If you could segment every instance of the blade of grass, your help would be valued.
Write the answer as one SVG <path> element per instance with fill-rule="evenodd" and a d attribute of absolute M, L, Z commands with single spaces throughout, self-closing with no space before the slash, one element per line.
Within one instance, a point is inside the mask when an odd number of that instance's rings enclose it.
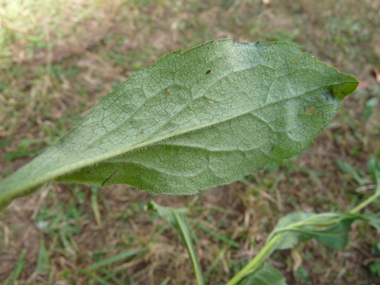
<path fill-rule="evenodd" d="M 43 237 L 41 237 L 40 246 L 38 257 L 37 266 L 37 272 L 41 273 L 45 272 L 49 272 L 49 259 L 46 248 L 45 242 Z"/>
<path fill-rule="evenodd" d="M 92 187 L 91 190 L 92 194 L 91 195 L 91 205 L 94 215 L 96 222 L 100 227 L 101 224 L 101 217 L 99 209 L 98 202 L 97 198 L 98 194 L 100 188 L 96 187 Z"/>
<path fill-rule="evenodd" d="M 204 277 L 204 281 L 206 285 L 208 279 L 212 272 L 216 267 L 216 266 L 224 255 L 226 251 L 226 249 L 222 249 L 209 268 Z"/>
<path fill-rule="evenodd" d="M 193 227 L 191 227 L 188 225 L 189 224 L 185 222 L 186 225 L 192 240 L 195 243 L 193 244 L 198 244 L 199 242 L 199 241 Z"/>
<path fill-rule="evenodd" d="M 160 284 L 160 285 L 164 285 L 168 284 L 168 282 L 172 279 L 169 277 L 165 278 Z"/>
<path fill-rule="evenodd" d="M 93 264 L 88 267 L 89 270 L 95 270 L 101 267 L 115 262 L 130 257 L 139 253 L 144 252 L 148 250 L 148 248 L 139 248 L 141 249 L 136 249 L 124 252 L 110 257 L 102 260 Z"/>
<path fill-rule="evenodd" d="M 106 275 L 107 279 L 111 279 L 112 281 L 116 282 L 117 285 L 125 285 L 125 283 L 124 283 L 119 279 L 111 272 L 103 269 L 100 269 L 101 272 Z"/>
<path fill-rule="evenodd" d="M 119 246 L 112 248 L 110 248 L 100 249 L 92 252 L 92 256 L 95 256 L 96 255 L 105 253 L 119 250 L 124 249 L 128 247 L 127 245 L 121 245 L 123 246 Z"/>
<path fill-rule="evenodd" d="M 155 240 L 156 238 L 163 233 L 163 232 L 171 227 L 171 225 L 167 225 L 160 227 L 158 231 L 150 238 L 148 242 L 156 241 Z"/>
<path fill-rule="evenodd" d="M 189 232 L 188 228 L 187 230 L 188 225 L 184 223 L 184 222 L 175 210 L 172 210 L 174 216 L 178 224 L 180 231 L 181 231 L 184 242 L 189 254 L 195 273 L 198 284 L 198 285 L 202 285 L 204 284 L 203 277 L 201 271 L 199 262 L 193 246 Z"/>
<path fill-rule="evenodd" d="M 72 255 L 76 254 L 75 253 L 75 252 L 71 244 L 66 235 L 63 231 L 59 231 L 59 233 L 60 239 L 66 250 Z"/>
<path fill-rule="evenodd" d="M 97 276 L 91 272 L 86 270 L 80 270 L 80 272 L 81 272 L 96 280 L 96 281 L 100 283 L 98 284 L 105 285 L 115 285 L 111 283 L 110 283 L 102 278 L 98 276 Z"/>
<path fill-rule="evenodd" d="M 364 178 L 361 177 L 358 173 L 355 168 L 350 165 L 350 164 L 339 159 L 338 160 L 337 158 L 336 163 L 340 169 L 344 172 L 348 174 L 361 186 L 365 185 L 369 182 L 368 179 Z"/>
<path fill-rule="evenodd" d="M 101 224 L 101 218 L 100 214 L 99 209 L 97 198 L 97 195 L 92 194 L 91 197 L 91 205 L 96 222 L 100 227 Z"/>
<path fill-rule="evenodd" d="M 26 254 L 26 250 L 23 250 L 20 255 L 17 263 L 10 276 L 5 284 L 6 285 L 13 285 L 18 278 L 24 267 L 25 267 L 26 263 L 24 260 L 24 258 Z"/>
<path fill-rule="evenodd" d="M 182 208 L 180 209 L 176 209 L 168 207 L 164 207 L 157 204 L 153 201 L 150 201 L 147 205 L 147 210 L 153 210 L 157 212 L 159 216 L 165 219 L 179 232 L 180 236 L 186 247 L 189 254 L 192 265 L 195 272 L 196 278 L 198 285 L 204 285 L 202 274 L 192 241 L 192 236 L 196 236 L 193 230 L 187 222 L 185 214 L 186 209 Z"/>
<path fill-rule="evenodd" d="M 197 222 L 192 221 L 196 226 L 205 232 L 209 234 L 215 238 L 233 247 L 238 248 L 239 246 L 239 244 L 238 243 L 231 240 L 226 237 L 223 236 L 210 230 L 209 228 Z"/>

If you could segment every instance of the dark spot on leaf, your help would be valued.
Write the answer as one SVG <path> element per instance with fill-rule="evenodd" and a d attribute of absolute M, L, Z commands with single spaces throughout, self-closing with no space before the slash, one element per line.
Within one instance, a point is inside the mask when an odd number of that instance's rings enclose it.
<path fill-rule="evenodd" d="M 90 171 L 87 171 L 87 173 L 90 173 Z"/>
<path fill-rule="evenodd" d="M 141 129 L 140 133 L 143 134 L 144 134 L 144 129 Z"/>
<path fill-rule="evenodd" d="M 236 88 L 239 89 L 239 87 Z"/>
<path fill-rule="evenodd" d="M 206 73 L 206 74 L 210 74 L 211 72 L 211 70 L 207 70 Z"/>
<path fill-rule="evenodd" d="M 171 91 L 170 87 L 167 87 L 165 90 L 165 91 L 168 95 Z"/>
<path fill-rule="evenodd" d="M 334 96 L 334 93 L 331 87 L 328 87 L 326 91 L 323 93 L 322 94 L 325 99 L 326 102 L 328 102 L 332 100 Z"/>

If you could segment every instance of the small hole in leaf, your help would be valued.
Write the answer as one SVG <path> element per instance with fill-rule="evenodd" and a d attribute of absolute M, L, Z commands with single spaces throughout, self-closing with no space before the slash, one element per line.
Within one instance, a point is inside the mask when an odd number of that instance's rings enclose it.
<path fill-rule="evenodd" d="M 305 107 L 305 114 L 308 115 L 313 115 L 317 109 L 315 106 L 312 105 L 310 106 Z"/>

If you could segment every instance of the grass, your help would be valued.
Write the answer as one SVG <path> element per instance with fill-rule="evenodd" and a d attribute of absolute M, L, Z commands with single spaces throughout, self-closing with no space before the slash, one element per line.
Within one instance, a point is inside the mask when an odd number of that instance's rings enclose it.
<path fill-rule="evenodd" d="M 359 90 L 344 100 L 338 115 L 307 151 L 276 169 L 258 172 L 238 182 L 206 191 L 191 197 L 151 196 L 147 193 L 125 185 L 118 185 L 99 190 L 87 186 L 47 183 L 35 195 L 14 201 L 0 216 L 0 284 L 17 275 L 18 284 L 195 284 L 190 261 L 178 235 L 152 212 L 143 210 L 150 199 L 163 206 L 187 207 L 198 238 L 195 248 L 203 271 L 208 273 L 207 284 L 218 284 L 225 282 L 248 263 L 264 245 L 265 239 L 280 217 L 292 211 L 349 211 L 354 202 L 360 201 L 371 193 L 371 182 L 365 166 L 370 155 L 380 151 L 380 85 L 371 75 L 372 68 L 380 68 L 380 37 L 379 2 L 361 0 L 319 1 L 303 0 L 287 1 L 271 0 L 269 7 L 260 1 L 237 0 L 179 1 L 153 0 L 136 1 L 118 0 L 108 1 L 88 0 L 22 1 L 2 1 L 0 11 L 0 178 L 4 178 L 30 160 L 81 120 L 98 101 L 139 68 L 150 64 L 170 51 L 189 48 L 211 39 L 231 37 L 238 41 L 287 41 L 300 45 L 303 50 L 343 71 L 357 76 L 361 82 Z M 368 225 L 353 224 L 350 245 L 343 251 L 331 250 L 311 240 L 290 251 L 276 252 L 269 261 L 285 275 L 289 284 L 378 284 L 377 265 L 380 261 L 378 235 Z M 365 211 L 379 211 L 379 201 Z M 347 163 L 356 172 L 343 171 Z"/>

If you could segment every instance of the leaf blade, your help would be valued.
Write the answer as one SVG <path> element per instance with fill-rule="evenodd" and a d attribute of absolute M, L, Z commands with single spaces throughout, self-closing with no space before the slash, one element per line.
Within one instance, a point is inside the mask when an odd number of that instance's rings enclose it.
<path fill-rule="evenodd" d="M 355 90 L 358 83 L 356 79 L 315 60 L 312 56 L 300 52 L 298 47 L 285 43 L 265 44 L 261 42 L 254 44 L 235 43 L 231 40 L 219 40 L 210 42 L 185 52 L 174 52 L 164 57 L 149 68 L 137 72 L 113 92 L 104 98 L 80 124 L 44 153 L 0 183 L 0 205 L 6 205 L 16 197 L 28 194 L 45 181 L 59 177 L 64 181 L 72 181 L 101 186 L 117 183 L 127 183 L 154 193 L 177 194 L 193 194 L 202 189 L 232 182 L 259 169 L 271 167 L 281 164 L 283 159 L 293 156 L 308 147 L 312 141 L 312 137 L 319 133 L 336 114 L 340 100 Z M 311 115 L 305 114 L 305 108 L 311 105 L 318 109 Z M 66 174 L 78 170 L 78 172 L 62 177 Z"/>
<path fill-rule="evenodd" d="M 111 264 L 118 261 L 126 259 L 130 257 L 149 250 L 147 249 L 149 248 L 138 248 L 136 249 L 130 250 L 114 255 L 92 264 L 87 268 L 90 270 L 95 270 L 107 265 Z"/>

